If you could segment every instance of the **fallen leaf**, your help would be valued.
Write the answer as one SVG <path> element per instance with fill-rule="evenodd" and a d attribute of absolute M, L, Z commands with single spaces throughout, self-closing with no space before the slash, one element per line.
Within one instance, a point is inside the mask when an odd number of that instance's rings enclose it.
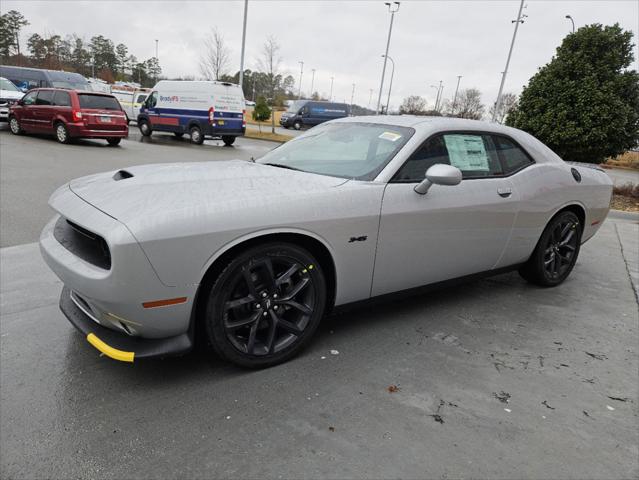
<path fill-rule="evenodd" d="M 546 400 L 545 399 L 542 403 L 542 405 L 543 405 L 547 408 L 553 410 L 555 410 L 555 407 L 553 407 L 548 404 Z"/>
<path fill-rule="evenodd" d="M 629 399 L 626 397 L 618 397 L 608 396 L 607 398 L 611 399 L 612 400 L 623 402 L 627 402 Z"/>
<path fill-rule="evenodd" d="M 396 393 L 400 391 L 402 389 L 396 385 L 390 385 L 387 389 L 389 393 Z"/>
<path fill-rule="evenodd" d="M 443 418 L 438 414 L 434 414 L 430 415 L 435 421 L 441 424 L 445 423 L 444 422 Z"/>
<path fill-rule="evenodd" d="M 335 430 L 336 429 L 332 426 L 329 426 L 329 431 L 334 432 Z"/>
<path fill-rule="evenodd" d="M 509 403 L 510 397 L 511 399 L 511 394 L 503 391 L 502 392 L 498 394 L 493 392 L 493 396 L 501 402 L 504 403 Z"/>
<path fill-rule="evenodd" d="M 599 360 L 603 360 L 607 359 L 607 356 L 602 354 L 597 354 L 591 353 L 586 351 L 585 353 L 589 356 L 595 359 Z"/>

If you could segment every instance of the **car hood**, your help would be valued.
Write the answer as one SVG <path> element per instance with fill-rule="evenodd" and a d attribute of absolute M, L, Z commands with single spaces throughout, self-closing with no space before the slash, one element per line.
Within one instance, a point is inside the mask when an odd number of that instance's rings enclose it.
<path fill-rule="evenodd" d="M 0 90 L 0 98 L 7 99 L 11 99 L 20 100 L 24 95 L 24 93 L 22 92 L 13 91 L 9 90 Z"/>
<path fill-rule="evenodd" d="M 278 197 L 289 200 L 313 191 L 324 190 L 346 183 L 345 179 L 301 172 L 239 160 L 227 161 L 144 165 L 80 178 L 70 182 L 69 187 L 79 197 L 105 213 L 127 224 L 144 218 L 159 217 L 166 218 L 177 212 L 182 216 L 190 209 L 195 216 L 201 209 L 224 208 L 225 204 L 233 203 L 235 209 L 241 203 L 251 203 L 257 198 L 264 202 L 272 201 Z"/>

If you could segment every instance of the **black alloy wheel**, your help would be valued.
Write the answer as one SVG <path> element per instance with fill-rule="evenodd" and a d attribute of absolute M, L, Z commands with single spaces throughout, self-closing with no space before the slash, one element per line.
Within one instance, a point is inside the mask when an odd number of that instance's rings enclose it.
<path fill-rule="evenodd" d="M 321 267 L 309 253 L 295 245 L 283 244 L 273 244 L 249 250 L 232 260 L 222 272 L 212 287 L 208 301 L 205 318 L 209 340 L 216 352 L 222 357 L 241 366 L 255 368 L 271 366 L 289 359 L 303 348 L 318 326 L 323 314 L 326 298 L 326 288 Z"/>
<path fill-rule="evenodd" d="M 576 262 L 580 248 L 582 232 L 582 226 L 577 216 L 573 212 L 564 211 L 551 220 L 544 231 L 532 255 L 520 272 L 525 279 L 540 286 L 555 286 L 563 282 L 571 272 Z"/>

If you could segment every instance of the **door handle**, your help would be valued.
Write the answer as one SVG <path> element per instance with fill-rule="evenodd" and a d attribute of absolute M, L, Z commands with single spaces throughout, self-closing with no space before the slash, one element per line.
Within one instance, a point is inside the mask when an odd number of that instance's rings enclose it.
<path fill-rule="evenodd" d="M 507 198 L 511 196 L 512 192 L 512 188 L 499 188 L 498 187 L 497 192 L 502 198 Z"/>

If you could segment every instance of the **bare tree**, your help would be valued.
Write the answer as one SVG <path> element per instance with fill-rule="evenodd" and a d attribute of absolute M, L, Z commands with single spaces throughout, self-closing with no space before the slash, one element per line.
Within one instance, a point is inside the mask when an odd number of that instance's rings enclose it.
<path fill-rule="evenodd" d="M 506 93 L 501 96 L 500 108 L 495 117 L 497 122 L 501 124 L 503 123 L 510 112 L 516 107 L 518 102 L 518 98 L 516 94 L 512 93 Z M 492 116 L 495 108 L 494 104 L 490 109 L 489 113 L 492 118 Z"/>
<path fill-rule="evenodd" d="M 455 111 L 455 116 L 462 118 L 480 120 L 484 114 L 485 108 L 481 101 L 481 92 L 475 88 L 470 88 L 459 92 L 458 94 Z"/>
<path fill-rule="evenodd" d="M 405 98 L 402 103 L 399 110 L 401 114 L 419 115 L 423 115 L 426 110 L 426 101 L 423 97 L 415 95 L 410 96 Z"/>
<path fill-rule="evenodd" d="M 281 58 L 279 54 L 280 46 L 273 35 L 268 35 L 263 45 L 261 55 L 257 62 L 259 69 L 267 75 L 266 81 L 269 92 L 270 98 L 274 99 L 275 90 L 281 78 L 280 70 Z"/>
<path fill-rule="evenodd" d="M 226 45 L 223 35 L 214 27 L 211 32 L 206 38 L 204 42 L 204 52 L 200 58 L 200 70 L 203 76 L 210 80 L 218 80 L 225 74 L 229 66 L 230 54 L 230 50 Z"/>

